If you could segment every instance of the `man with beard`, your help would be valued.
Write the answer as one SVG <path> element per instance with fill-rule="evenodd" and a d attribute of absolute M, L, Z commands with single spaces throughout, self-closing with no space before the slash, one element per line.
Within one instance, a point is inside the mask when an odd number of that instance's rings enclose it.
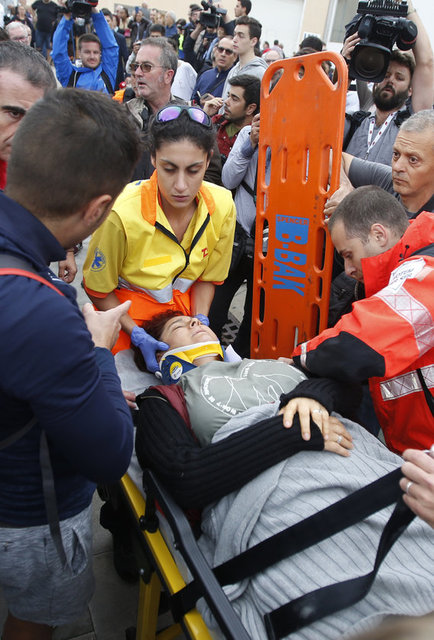
<path fill-rule="evenodd" d="M 434 59 L 429 37 L 420 18 L 409 1 L 408 17 L 417 25 L 418 34 L 414 49 L 414 58 L 409 54 L 396 50 L 392 51 L 388 70 L 383 81 L 373 86 L 373 98 L 376 112 L 365 117 L 355 129 L 351 130 L 350 118 L 347 122 L 344 139 L 344 150 L 353 156 L 374 162 L 391 165 L 393 145 L 400 126 L 404 120 L 414 113 L 432 107 L 434 82 Z M 360 39 L 356 33 L 345 41 L 342 54 L 348 59 Z"/>

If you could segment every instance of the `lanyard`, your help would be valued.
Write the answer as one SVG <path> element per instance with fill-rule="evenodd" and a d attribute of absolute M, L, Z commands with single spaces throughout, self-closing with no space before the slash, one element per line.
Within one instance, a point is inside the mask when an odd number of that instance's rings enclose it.
<path fill-rule="evenodd" d="M 368 133 L 367 145 L 367 149 L 365 157 L 366 160 L 371 150 L 383 134 L 396 115 L 397 112 L 392 112 L 394 113 L 389 114 L 385 121 L 380 128 L 374 140 L 372 140 L 373 133 L 375 125 L 375 114 L 370 119 L 370 123 Z"/>

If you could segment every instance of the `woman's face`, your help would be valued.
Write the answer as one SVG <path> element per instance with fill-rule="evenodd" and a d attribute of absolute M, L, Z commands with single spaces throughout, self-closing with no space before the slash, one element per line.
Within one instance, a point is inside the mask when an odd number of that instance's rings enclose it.
<path fill-rule="evenodd" d="M 167 343 L 171 349 L 183 347 L 197 343 L 203 343 L 218 340 L 214 332 L 208 327 L 200 322 L 197 318 L 186 316 L 177 316 L 168 320 L 160 336 L 160 340 Z"/>
<path fill-rule="evenodd" d="M 164 142 L 157 150 L 152 162 L 157 171 L 157 179 L 160 192 L 162 197 L 164 210 L 164 204 L 168 204 L 171 208 L 181 210 L 189 207 L 194 200 L 200 188 L 204 175 L 209 163 L 207 153 L 193 142 L 187 139 L 182 139 L 175 142 Z"/>

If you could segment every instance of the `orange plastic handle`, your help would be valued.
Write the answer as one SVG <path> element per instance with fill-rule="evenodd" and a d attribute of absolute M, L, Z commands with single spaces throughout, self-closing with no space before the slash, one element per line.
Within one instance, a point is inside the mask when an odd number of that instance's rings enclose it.
<path fill-rule="evenodd" d="M 262 80 L 261 97 L 255 254 L 253 296 L 251 358 L 274 358 L 290 354 L 297 343 L 312 338 L 327 326 L 327 319 L 332 269 L 333 247 L 325 226 L 323 212 L 325 201 L 339 187 L 342 142 L 343 138 L 347 84 L 347 67 L 341 56 L 332 52 L 323 52 L 274 62 L 267 70 Z M 337 71 L 337 83 L 333 84 L 321 66 L 322 61 L 333 61 Z M 263 253 L 263 225 L 269 228 L 268 249 Z M 270 84 L 275 73 L 280 70 L 282 75 L 270 93 Z"/>

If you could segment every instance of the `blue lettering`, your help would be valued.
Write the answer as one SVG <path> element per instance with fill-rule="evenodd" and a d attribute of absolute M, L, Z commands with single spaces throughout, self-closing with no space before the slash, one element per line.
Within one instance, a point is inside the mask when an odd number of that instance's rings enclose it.
<path fill-rule="evenodd" d="M 304 290 L 305 284 L 296 282 L 291 280 L 274 280 L 273 283 L 273 289 L 279 289 L 292 290 L 303 297 L 304 295 Z"/>
<path fill-rule="evenodd" d="M 309 223 L 309 219 L 307 218 L 276 216 L 276 239 L 281 242 L 293 242 L 299 244 L 306 244 L 308 239 Z"/>
<path fill-rule="evenodd" d="M 307 257 L 305 254 L 289 251 L 284 251 L 280 249 L 275 249 L 275 256 L 274 254 L 275 259 L 281 262 L 287 262 L 285 263 L 293 262 L 302 265 L 306 264 Z"/>

